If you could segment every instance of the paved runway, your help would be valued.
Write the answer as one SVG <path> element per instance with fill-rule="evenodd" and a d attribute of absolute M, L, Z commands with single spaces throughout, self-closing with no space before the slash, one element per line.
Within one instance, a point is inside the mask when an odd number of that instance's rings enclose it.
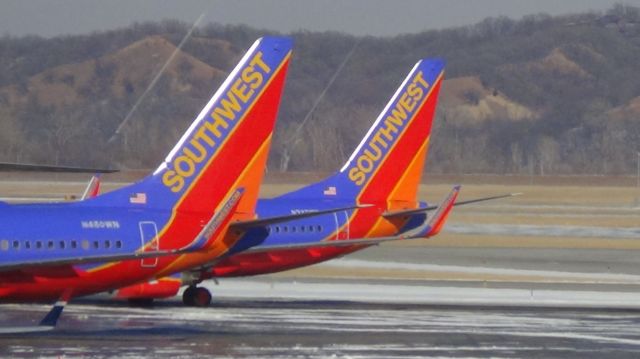
<path fill-rule="evenodd" d="M 596 310 L 475 307 L 459 307 L 384 303 L 372 304 L 343 301 L 259 300 L 227 298 L 206 309 L 183 308 L 177 301 L 166 302 L 149 309 L 133 308 L 111 303 L 88 301 L 68 307 L 57 332 L 35 337 L 16 336 L 0 338 L 0 358 L 40 357 L 153 358 L 426 358 L 446 357 L 455 358 L 519 357 L 608 358 L 640 356 L 640 310 Z M 34 320 L 47 310 L 45 306 L 31 305 L 5 305 L 2 314 L 2 322 Z"/>

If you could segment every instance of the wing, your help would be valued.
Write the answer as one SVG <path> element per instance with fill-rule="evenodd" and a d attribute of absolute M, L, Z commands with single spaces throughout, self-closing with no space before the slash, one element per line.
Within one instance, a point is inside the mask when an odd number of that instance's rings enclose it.
<path fill-rule="evenodd" d="M 25 164 L 4 162 L 0 162 L 0 171 L 32 172 L 53 172 L 76 173 L 112 173 L 119 171 L 116 169 L 104 169 L 90 168 L 67 166 L 46 165 L 38 164 Z"/>

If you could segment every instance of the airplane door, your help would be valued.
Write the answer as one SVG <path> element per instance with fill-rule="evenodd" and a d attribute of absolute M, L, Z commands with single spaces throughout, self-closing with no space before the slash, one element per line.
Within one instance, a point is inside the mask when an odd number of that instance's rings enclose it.
<path fill-rule="evenodd" d="M 139 222 L 139 226 L 141 237 L 141 246 L 146 246 L 144 249 L 145 252 L 155 251 L 159 250 L 159 240 L 158 236 L 157 229 L 155 222 L 147 221 Z M 141 267 L 155 267 L 158 263 L 158 258 L 156 257 L 154 258 L 145 258 L 141 259 Z"/>
<path fill-rule="evenodd" d="M 341 240 L 348 239 L 350 235 L 349 232 L 350 231 L 349 224 L 349 217 L 346 211 L 334 213 L 335 220 L 338 233 L 337 239 Z"/>

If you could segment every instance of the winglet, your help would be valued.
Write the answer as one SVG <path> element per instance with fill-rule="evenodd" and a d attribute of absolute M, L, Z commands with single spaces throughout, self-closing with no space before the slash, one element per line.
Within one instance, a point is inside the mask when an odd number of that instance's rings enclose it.
<path fill-rule="evenodd" d="M 42 327 L 54 328 L 56 325 L 58 320 L 62 313 L 65 306 L 71 297 L 72 291 L 71 289 L 66 289 L 63 293 L 58 301 L 54 305 L 44 318 L 40 321 L 39 326 Z"/>

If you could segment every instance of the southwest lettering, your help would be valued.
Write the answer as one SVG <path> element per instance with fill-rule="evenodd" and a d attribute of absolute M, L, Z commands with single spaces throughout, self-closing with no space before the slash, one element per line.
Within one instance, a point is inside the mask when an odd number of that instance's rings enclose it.
<path fill-rule="evenodd" d="M 358 157 L 357 162 L 358 168 L 362 171 L 366 173 L 370 173 L 373 168 L 373 160 L 364 154 L 363 156 Z"/>
<path fill-rule="evenodd" d="M 252 90 L 246 91 L 248 90 L 248 86 L 247 85 L 243 83 L 241 79 L 237 79 L 231 89 L 233 93 L 234 94 L 245 104 L 254 92 L 254 90 Z"/>
<path fill-rule="evenodd" d="M 350 169 L 349 173 L 349 177 L 352 181 L 358 185 L 362 185 L 366 179 L 366 175 L 362 172 L 360 171 L 358 167 L 355 167 Z"/>
<path fill-rule="evenodd" d="M 374 171 L 376 167 L 386 156 L 385 150 L 389 149 L 405 128 L 410 119 L 414 117 L 416 111 L 424 101 L 430 85 L 426 82 L 420 70 L 413 78 L 407 86 L 405 90 L 398 98 L 395 104 L 387 113 L 385 118 L 380 123 L 367 144 L 356 158 L 353 167 L 349 169 L 348 176 L 351 181 L 359 186 L 363 185 L 366 181 L 368 175 Z"/>
<path fill-rule="evenodd" d="M 250 63 L 253 66 L 257 65 L 261 68 L 263 72 L 268 73 L 272 72 L 271 71 L 271 70 L 267 64 L 262 60 L 262 53 L 258 52 L 252 59 Z"/>
<path fill-rule="evenodd" d="M 173 157 L 162 177 L 163 184 L 176 194 L 181 191 L 188 185 L 187 181 L 206 166 L 207 161 L 217 149 L 215 144 L 222 143 L 231 129 L 232 123 L 241 117 L 246 109 L 248 104 L 255 100 L 260 92 L 259 88 L 265 84 L 268 77 L 272 71 L 271 67 L 264 61 L 262 52 L 258 51 L 248 62 L 243 69 L 239 71 L 239 76 L 228 86 L 219 99 L 209 111 L 208 116 L 203 118 L 192 133 L 191 137 L 185 141 L 182 147 Z"/>
<path fill-rule="evenodd" d="M 215 122 L 211 123 L 207 121 L 204 122 L 204 127 L 212 133 L 215 137 L 220 138 L 222 137 L 222 134 L 219 129 L 221 127 L 226 130 L 229 126 L 227 122 L 223 119 L 221 117 L 217 116 L 214 115 Z"/>
<path fill-rule="evenodd" d="M 172 170 L 169 170 L 164 173 L 162 178 L 165 185 L 166 186 L 171 188 L 173 192 L 175 192 L 179 191 L 183 188 L 184 184 L 184 180 L 182 176 L 178 176 L 176 172 Z"/>
<path fill-rule="evenodd" d="M 196 163 L 199 163 L 203 161 L 207 154 L 207 152 L 205 148 L 194 138 L 190 142 L 192 146 L 198 150 L 199 154 L 197 155 L 193 152 L 191 148 L 185 147 L 184 149 L 184 153 L 192 160 Z"/>
<path fill-rule="evenodd" d="M 416 98 L 421 98 L 423 94 L 423 89 L 415 84 L 412 84 L 408 86 L 407 94 L 408 92 L 409 96 Z"/>
<path fill-rule="evenodd" d="M 195 171 L 195 165 L 193 161 L 188 157 L 184 155 L 182 155 L 177 158 L 174 162 L 175 171 L 182 177 L 188 177 L 192 175 Z M 182 165 L 182 164 L 186 164 L 186 168 Z"/>
<path fill-rule="evenodd" d="M 253 68 L 249 67 L 242 72 L 242 80 L 247 84 L 249 84 L 250 89 L 255 89 L 259 87 L 262 83 L 263 81 L 263 77 L 261 73 L 253 71 Z"/>
<path fill-rule="evenodd" d="M 217 106 L 211 116 L 217 121 L 223 116 L 231 120 L 235 119 L 236 112 L 239 112 L 240 108 L 240 105 L 234 94 L 230 91 L 227 95 L 231 101 L 224 99 L 223 98 L 221 102 L 222 108 Z"/>
<path fill-rule="evenodd" d="M 382 152 L 376 145 L 375 148 L 375 154 L 368 148 L 369 149 L 365 149 L 363 153 L 370 159 L 373 161 L 376 161 L 381 158 L 382 154 Z M 374 148 L 374 146 L 371 146 L 371 148 Z"/>
<path fill-rule="evenodd" d="M 383 135 L 385 136 L 387 140 L 392 141 L 394 138 L 392 134 L 393 133 L 397 133 L 398 129 L 391 123 L 390 123 L 387 118 L 384 123 L 388 126 L 385 128 L 380 128 L 378 132 L 378 133 Z"/>
<path fill-rule="evenodd" d="M 388 146 L 387 142 L 379 136 L 381 135 L 379 132 L 374 135 L 372 140 L 370 143 L 371 145 L 376 144 L 380 144 L 383 148 L 387 148 Z"/>
<path fill-rule="evenodd" d="M 200 127 L 196 132 L 194 138 L 196 140 L 200 140 L 200 139 L 204 140 L 204 142 L 210 146 L 214 146 L 215 145 L 215 141 L 209 137 L 209 136 L 206 132 L 207 128 L 205 127 Z"/>
<path fill-rule="evenodd" d="M 412 103 L 412 97 L 409 97 L 408 93 L 406 93 L 400 98 L 400 103 L 405 110 L 409 112 L 413 111 L 414 108 L 417 102 L 413 101 Z"/>

